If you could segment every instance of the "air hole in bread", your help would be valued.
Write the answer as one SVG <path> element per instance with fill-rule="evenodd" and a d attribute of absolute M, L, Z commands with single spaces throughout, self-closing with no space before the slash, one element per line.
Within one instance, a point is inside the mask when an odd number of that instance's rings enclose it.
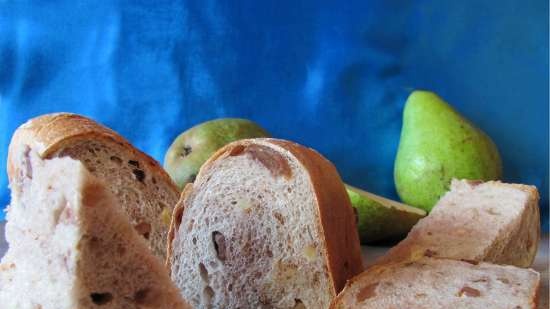
<path fill-rule="evenodd" d="M 111 301 L 112 301 L 113 297 L 111 293 L 92 293 L 91 292 L 90 297 L 93 303 L 99 306 L 101 306 L 107 304 Z"/>
<path fill-rule="evenodd" d="M 110 160 L 113 162 L 118 165 L 122 164 L 122 159 L 116 156 L 112 156 L 111 155 Z"/>
<path fill-rule="evenodd" d="M 365 300 L 373 297 L 376 296 L 376 289 L 379 283 L 377 282 L 370 284 L 361 289 L 357 295 L 357 302 L 361 302 L 365 301 Z"/>
<path fill-rule="evenodd" d="M 199 263 L 198 267 L 201 278 L 204 282 L 208 282 L 209 280 L 208 274 L 208 270 L 206 268 L 203 263 Z"/>
<path fill-rule="evenodd" d="M 214 231 L 212 234 L 212 239 L 216 253 L 217 256 L 220 261 L 225 261 L 226 257 L 225 238 L 223 234 L 218 231 Z"/>
<path fill-rule="evenodd" d="M 145 222 L 142 222 L 134 226 L 135 230 L 146 239 L 149 239 L 149 237 L 151 230 L 151 226 L 149 223 Z"/>
<path fill-rule="evenodd" d="M 203 291 L 203 302 L 208 306 L 209 308 L 212 302 L 212 298 L 214 297 L 215 293 L 213 289 L 209 286 L 206 286 Z"/>
<path fill-rule="evenodd" d="M 129 160 L 128 163 L 129 165 L 139 168 L 140 166 L 139 162 L 135 160 Z"/>
<path fill-rule="evenodd" d="M 306 309 L 306 307 L 300 299 L 295 299 L 295 304 L 293 308 L 294 309 Z"/>
<path fill-rule="evenodd" d="M 180 208 L 177 208 L 174 214 L 175 220 L 175 229 L 176 231 L 180 229 L 179 228 L 181 224 L 184 208 L 182 207 L 178 207 Z M 192 229 L 192 224 L 193 220 L 192 219 L 190 224 Z M 190 231 L 190 229 L 188 226 L 188 230 Z"/>
<path fill-rule="evenodd" d="M 145 172 L 143 170 L 139 169 L 133 169 L 132 172 L 134 175 L 136 180 L 143 182 L 145 178 Z"/>

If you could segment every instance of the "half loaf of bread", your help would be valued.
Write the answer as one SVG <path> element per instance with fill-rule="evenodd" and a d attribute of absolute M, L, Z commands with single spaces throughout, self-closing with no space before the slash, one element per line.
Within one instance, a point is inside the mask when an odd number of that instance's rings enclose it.
<path fill-rule="evenodd" d="M 330 302 L 343 287 L 347 280 L 362 271 L 362 261 L 354 214 L 344 187 L 334 166 L 315 151 L 291 142 L 273 139 L 251 139 L 231 143 L 214 154 L 202 167 L 194 183 L 187 185 L 175 210 L 169 237 L 168 261 L 172 278 L 190 304 L 197 308 L 328 308 Z"/>
<path fill-rule="evenodd" d="M 164 261 L 166 252 L 166 238 L 169 227 L 172 210 L 179 197 L 179 191 L 167 174 L 157 162 L 131 145 L 122 137 L 113 131 L 85 117 L 72 114 L 60 113 L 44 115 L 30 120 L 18 128 L 14 134 L 9 148 L 8 161 L 8 174 L 11 181 L 15 174 L 14 169 L 20 149 L 32 145 L 43 159 L 67 156 L 82 162 L 89 172 L 102 181 L 113 194 L 119 206 L 125 211 L 137 232 L 144 237 L 155 255 Z"/>

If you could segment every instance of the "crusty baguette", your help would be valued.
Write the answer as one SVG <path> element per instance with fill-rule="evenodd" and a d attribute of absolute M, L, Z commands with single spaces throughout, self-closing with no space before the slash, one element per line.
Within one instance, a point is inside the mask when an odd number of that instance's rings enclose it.
<path fill-rule="evenodd" d="M 22 148 L 20 153 L 13 152 L 11 162 L 17 172 L 10 177 L 12 200 L 7 212 L 6 237 L 9 248 L 0 265 L 0 308 L 13 309 L 135 309 L 147 308 L 168 309 L 189 309 L 170 279 L 168 272 L 160 260 L 152 254 L 144 240 L 135 230 L 114 197 L 104 184 L 88 172 L 81 162 L 67 157 L 42 160 L 37 153 L 30 148 Z"/>
<path fill-rule="evenodd" d="M 467 309 L 480 309 L 484 308 L 505 309 L 535 309 L 539 284 L 539 274 L 532 270 L 510 266 L 424 257 L 418 260 L 386 264 L 373 267 L 351 280 L 331 305 L 331 309 L 353 309 L 370 308 L 385 309 L 396 308 L 419 309 Z"/>
<path fill-rule="evenodd" d="M 139 233 L 147 240 L 149 246 L 160 259 L 164 261 L 166 252 L 166 239 L 169 226 L 170 216 L 179 196 L 179 190 L 159 164 L 155 160 L 135 148 L 119 135 L 113 131 L 85 117 L 72 114 L 60 113 L 46 115 L 35 118 L 20 126 L 14 134 L 9 148 L 7 169 L 10 180 L 17 175 L 16 155 L 21 149 L 29 145 L 36 149 L 42 158 L 50 158 L 67 156 L 81 161 L 92 174 L 102 180 L 107 185 L 129 217 L 131 222 Z"/>
<path fill-rule="evenodd" d="M 483 183 L 463 180 L 453 180 L 450 191 L 444 195 L 427 217 L 422 219 L 413 227 L 408 236 L 379 260 L 376 264 L 414 259 L 424 256 L 430 256 L 491 262 L 498 264 L 507 264 L 523 267 L 529 267 L 535 259 L 540 235 L 540 223 L 538 203 L 539 197 L 536 187 L 514 184 L 507 184 L 496 181 L 491 181 Z"/>
<path fill-rule="evenodd" d="M 169 235 L 168 258 L 172 278 L 190 304 L 198 308 L 327 308 L 330 302 L 343 287 L 346 280 L 362 271 L 361 255 L 354 214 L 344 187 L 334 166 L 315 151 L 287 141 L 272 139 L 251 139 L 231 143 L 214 154 L 202 167 L 194 184 L 187 185 L 175 210 Z"/>

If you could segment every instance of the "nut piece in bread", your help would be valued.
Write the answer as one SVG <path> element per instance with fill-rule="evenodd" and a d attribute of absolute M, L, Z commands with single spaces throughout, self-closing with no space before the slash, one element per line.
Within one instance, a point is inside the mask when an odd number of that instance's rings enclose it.
<path fill-rule="evenodd" d="M 343 287 L 347 280 L 363 270 L 354 214 L 344 187 L 334 166 L 314 150 L 287 141 L 261 138 L 234 142 L 219 150 L 202 167 L 194 183 L 187 185 L 175 210 L 169 236 L 168 262 L 172 278 L 190 304 L 197 308 L 327 308 L 330 302 Z"/>
<path fill-rule="evenodd" d="M 403 308 L 414 309 L 483 308 L 522 309 L 536 308 L 537 293 L 539 284 L 539 274 L 533 270 L 509 266 L 502 266 L 493 264 L 424 257 L 418 260 L 380 265 L 373 267 L 351 280 L 331 305 L 331 309 L 392 308 Z"/>
<path fill-rule="evenodd" d="M 6 236 L 9 248 L 0 265 L 0 308 L 82 309 L 130 309 L 147 308 L 186 309 L 190 308 L 181 297 L 163 265 L 149 250 L 145 241 L 135 230 L 105 184 L 89 173 L 81 162 L 65 157 L 44 160 L 30 146 L 19 153 L 12 153 L 12 162 L 17 173 L 10 176 L 12 199 L 7 213 Z"/>
<path fill-rule="evenodd" d="M 539 196 L 536 188 L 532 186 L 502 183 L 497 181 L 481 182 L 462 180 L 453 180 L 450 191 L 444 195 L 427 217 L 422 219 L 413 228 L 407 237 L 380 259 L 376 264 L 414 259 L 424 256 L 472 260 L 490 262 L 498 264 L 509 264 L 521 267 L 529 267 L 533 262 L 537 251 L 540 234 L 540 223 L 538 202 Z"/>
<path fill-rule="evenodd" d="M 69 157 L 81 161 L 92 174 L 106 184 L 117 200 L 117 204 L 125 211 L 135 229 L 145 239 L 155 255 L 164 261 L 166 252 L 166 239 L 169 226 L 170 216 L 179 196 L 179 190 L 159 164 L 153 159 L 131 145 L 122 137 L 115 132 L 85 117 L 72 114 L 61 113 L 44 115 L 30 120 L 18 128 L 14 134 L 9 148 L 8 159 L 8 175 L 11 181 L 18 173 L 16 161 L 22 148 L 32 145 L 43 159 L 59 157 Z"/>

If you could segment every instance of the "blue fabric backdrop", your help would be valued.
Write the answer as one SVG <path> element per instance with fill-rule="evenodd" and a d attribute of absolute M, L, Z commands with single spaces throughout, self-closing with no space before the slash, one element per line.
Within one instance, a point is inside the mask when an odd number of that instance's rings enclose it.
<path fill-rule="evenodd" d="M 506 180 L 537 185 L 542 193 L 542 205 L 547 223 L 548 193 L 548 86 L 549 82 L 548 51 L 548 0 L 532 1 L 491 0 L 478 1 L 339 1 L 211 1 L 29 1 L 1 1 L 0 6 L 0 182 L 0 205 L 9 203 L 5 166 L 7 145 L 15 128 L 30 117 L 54 111 L 70 111 L 90 116 L 118 131 L 136 145 L 160 161 L 171 140 L 179 133 L 192 125 L 215 117 L 234 116 L 249 118 L 260 123 L 276 136 L 297 141 L 317 149 L 335 163 L 346 181 L 380 194 L 396 197 L 391 173 L 400 131 L 402 107 L 412 88 L 435 90 L 491 136 L 501 150 Z"/>

